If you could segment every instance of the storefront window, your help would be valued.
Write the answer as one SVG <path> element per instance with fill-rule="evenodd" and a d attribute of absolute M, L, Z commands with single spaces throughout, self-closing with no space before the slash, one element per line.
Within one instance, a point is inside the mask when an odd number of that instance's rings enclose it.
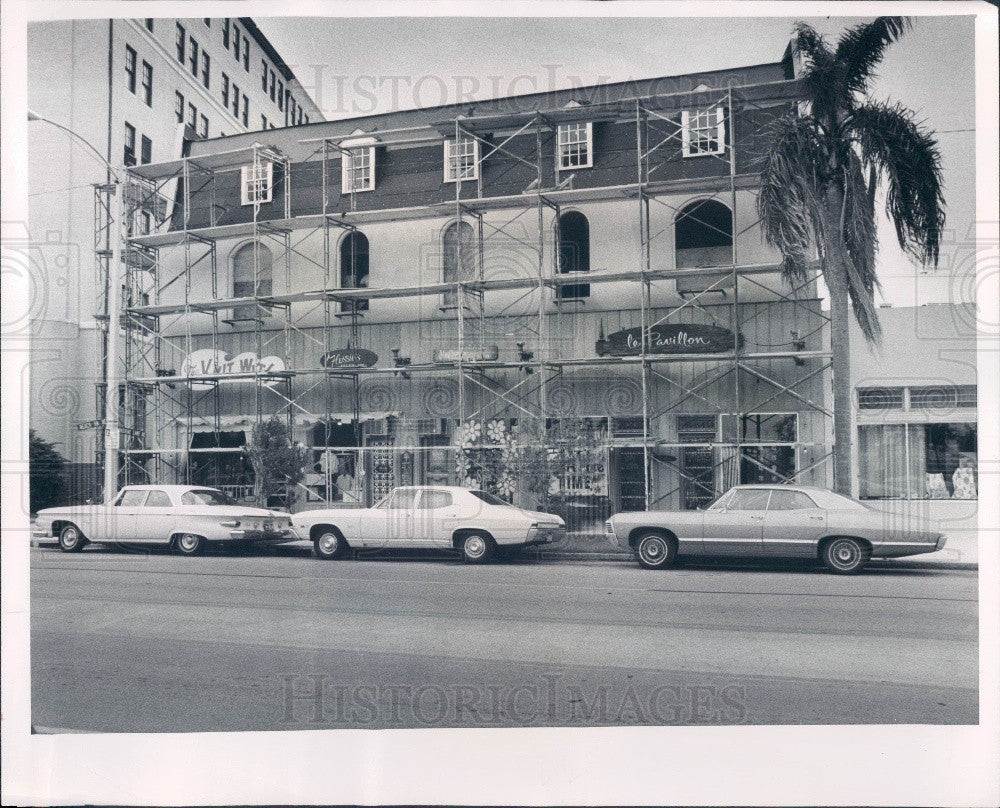
<path fill-rule="evenodd" d="M 930 424 L 859 425 L 859 494 L 862 499 L 976 499 L 978 495 L 977 460 L 977 425 L 969 423 L 928 423 Z"/>

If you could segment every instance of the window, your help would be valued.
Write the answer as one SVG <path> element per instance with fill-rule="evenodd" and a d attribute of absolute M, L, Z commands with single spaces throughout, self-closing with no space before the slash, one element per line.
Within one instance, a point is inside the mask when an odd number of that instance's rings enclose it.
<path fill-rule="evenodd" d="M 143 135 L 140 142 L 141 148 L 141 157 L 140 162 L 145 165 L 151 162 L 151 157 L 152 143 L 150 138 L 144 135 Z"/>
<path fill-rule="evenodd" d="M 790 491 L 772 490 L 771 497 L 767 507 L 769 511 L 781 510 L 785 511 L 794 510 L 813 509 L 817 507 L 811 498 L 802 492 L 794 491 Z"/>
<path fill-rule="evenodd" d="M 448 507 L 452 505 L 452 497 L 451 492 L 435 490 L 423 490 L 419 500 L 418 510 L 428 510 Z"/>
<path fill-rule="evenodd" d="M 222 73 L 222 90 L 221 94 L 223 106 L 224 106 L 228 109 L 229 105 L 230 87 L 230 81 L 228 76 L 224 73 Z"/>
<path fill-rule="evenodd" d="M 142 67 L 142 80 L 143 98 L 144 102 L 147 106 L 152 107 L 153 83 L 153 67 L 147 62 L 143 60 Z"/>
<path fill-rule="evenodd" d="M 135 127 L 125 121 L 124 128 L 125 133 L 124 140 L 124 164 L 127 166 L 132 166 L 136 164 L 135 148 L 136 134 Z"/>
<path fill-rule="evenodd" d="M 261 129 L 265 131 L 268 127 L 268 121 L 266 116 L 262 114 L 261 117 Z"/>
<path fill-rule="evenodd" d="M 172 507 L 171 501 L 168 495 L 163 491 L 155 490 L 151 490 L 148 495 L 144 504 L 144 507 Z"/>
<path fill-rule="evenodd" d="M 303 110 L 301 106 L 299 106 L 297 112 L 297 124 L 302 126 L 303 120 Z"/>
<path fill-rule="evenodd" d="M 304 123 L 307 124 L 309 123 L 309 117 L 307 114 L 303 116 L 304 120 Z"/>
<path fill-rule="evenodd" d="M 902 410 L 904 402 L 904 387 L 877 387 L 875 388 L 862 388 L 857 390 L 859 410 Z"/>
<path fill-rule="evenodd" d="M 232 114 L 239 120 L 240 108 L 240 92 L 238 87 L 234 82 L 232 85 Z"/>
<path fill-rule="evenodd" d="M 144 18 L 144 25 L 148 31 L 153 32 L 154 28 L 154 18 Z"/>
<path fill-rule="evenodd" d="M 266 94 L 268 87 L 268 65 L 266 60 L 262 60 L 262 89 Z"/>
<path fill-rule="evenodd" d="M 564 124 L 558 127 L 558 169 L 586 168 L 593 166 L 592 130 L 592 122 Z"/>
<path fill-rule="evenodd" d="M 130 489 L 123 492 L 116 505 L 119 507 L 140 507 L 146 497 L 147 493 L 147 489 Z"/>
<path fill-rule="evenodd" d="M 732 214 L 727 206 L 715 200 L 697 200 L 682 207 L 675 218 L 675 267 L 688 268 L 731 265 L 733 257 Z"/>
<path fill-rule="evenodd" d="M 202 63 L 201 72 L 202 84 L 206 89 L 210 89 L 210 56 L 207 51 L 203 50 L 202 53 Z"/>
<path fill-rule="evenodd" d="M 725 152 L 725 124 L 724 111 L 721 106 L 714 109 L 683 111 L 681 120 L 683 153 L 684 157 L 719 154 Z"/>
<path fill-rule="evenodd" d="M 909 391 L 909 406 L 911 410 L 949 410 L 953 408 L 977 408 L 977 389 L 975 385 L 944 385 L 939 386 L 911 387 Z"/>
<path fill-rule="evenodd" d="M 267 160 L 254 164 L 241 167 L 241 205 L 268 203 L 272 199 L 273 164 Z"/>
<path fill-rule="evenodd" d="M 444 182 L 457 182 L 461 180 L 474 180 L 479 178 L 479 141 L 473 138 L 461 138 L 457 140 L 452 139 L 444 141 Z"/>
<path fill-rule="evenodd" d="M 590 272 L 590 254 L 589 223 L 585 215 L 577 211 L 569 211 L 558 218 L 558 265 L 560 274 Z M 578 299 L 590 297 L 590 284 L 570 284 L 557 287 L 557 299 Z"/>
<path fill-rule="evenodd" d="M 233 47 L 236 60 L 239 61 L 241 54 L 241 33 L 239 28 L 234 24 L 232 28 L 233 34 Z"/>
<path fill-rule="evenodd" d="M 742 446 L 739 456 L 739 481 L 745 484 L 760 484 L 783 483 L 794 477 L 796 469 L 796 443 L 798 439 L 798 421 L 795 413 L 748 413 L 738 416 L 722 415 L 722 442 L 728 444 L 739 442 Z M 736 451 L 732 448 L 732 457 L 726 459 L 724 473 L 732 477 L 736 468 Z"/>
<path fill-rule="evenodd" d="M 375 184 L 375 146 L 351 149 L 342 156 L 342 193 L 374 190 Z"/>
<path fill-rule="evenodd" d="M 278 80 L 277 85 L 277 102 L 279 110 L 284 110 L 284 86 L 282 82 Z"/>
<path fill-rule="evenodd" d="M 407 510 L 413 508 L 417 493 L 417 490 L 411 489 L 395 489 L 388 497 L 381 502 L 375 507 L 396 510 Z"/>
<path fill-rule="evenodd" d="M 222 31 L 223 35 L 223 43 L 224 47 L 228 50 L 230 45 L 230 18 L 224 18 Z"/>
<path fill-rule="evenodd" d="M 726 506 L 726 510 L 749 511 L 757 511 L 766 510 L 768 501 L 771 494 L 770 489 L 738 489 L 733 494 Z"/>
<path fill-rule="evenodd" d="M 978 499 L 978 456 L 977 425 L 973 423 L 944 422 L 937 423 L 858 425 L 859 495 L 861 499 Z"/>
<path fill-rule="evenodd" d="M 208 138 L 208 118 L 203 114 L 199 116 L 199 135 L 204 138 Z"/>
<path fill-rule="evenodd" d="M 246 72 L 250 73 L 250 43 L 248 38 L 244 35 L 243 40 L 243 65 Z"/>
<path fill-rule="evenodd" d="M 185 101 L 184 95 L 180 91 L 175 91 L 175 114 L 177 123 L 184 123 Z"/>
<path fill-rule="evenodd" d="M 244 94 L 243 98 L 242 111 L 242 122 L 245 128 L 249 126 L 249 100 L 248 96 Z"/>
<path fill-rule="evenodd" d="M 354 289 L 367 288 L 369 284 L 369 242 L 366 236 L 360 231 L 351 231 L 340 243 L 340 287 L 346 289 Z M 368 310 L 370 302 L 364 298 L 350 301 L 345 301 L 340 304 L 341 311 L 349 313 Z"/>
<path fill-rule="evenodd" d="M 186 47 L 187 37 L 185 29 L 179 22 L 176 26 L 176 58 L 182 65 L 186 60 Z"/>
<path fill-rule="evenodd" d="M 678 414 L 676 418 L 677 442 L 683 444 L 695 444 L 678 447 L 678 467 L 680 475 L 682 508 L 690 510 L 706 506 L 716 497 L 716 465 L 718 461 L 710 444 L 718 440 L 718 423 L 716 415 L 688 415 Z M 730 464 L 722 464 L 722 488 L 728 488 L 737 481 L 735 457 Z"/>
<path fill-rule="evenodd" d="M 269 70 L 269 85 L 268 90 L 269 96 L 272 101 L 275 101 L 276 82 L 276 78 L 275 74 L 273 70 Z"/>
<path fill-rule="evenodd" d="M 135 50 L 129 46 L 126 46 L 125 69 L 127 76 L 127 85 L 130 92 L 134 94 L 136 92 L 137 64 L 137 55 Z"/>
<path fill-rule="evenodd" d="M 443 233 L 442 246 L 442 279 L 444 283 L 468 282 L 476 279 L 476 249 L 473 229 L 469 222 L 455 222 L 450 224 Z M 447 307 L 458 306 L 458 291 L 446 291 L 443 295 L 443 304 Z"/>
<path fill-rule="evenodd" d="M 233 297 L 240 298 L 266 296 L 272 294 L 272 269 L 273 261 L 271 251 L 266 247 L 256 242 L 252 242 L 241 247 L 235 254 L 233 260 Z M 245 306 L 233 308 L 233 319 L 253 319 L 257 317 L 257 307 L 255 303 Z"/>
<path fill-rule="evenodd" d="M 185 491 L 181 497 L 181 505 L 204 506 L 230 506 L 235 504 L 233 500 L 220 491 L 210 489 Z"/>
<path fill-rule="evenodd" d="M 188 105 L 188 116 L 187 125 L 194 129 L 197 123 L 197 114 L 198 116 L 197 107 L 193 103 L 189 102 Z"/>
<path fill-rule="evenodd" d="M 197 41 L 192 37 L 190 37 L 189 42 L 190 47 L 189 58 L 189 65 L 190 71 L 193 76 L 197 77 L 199 65 L 199 47 Z"/>
<path fill-rule="evenodd" d="M 140 211 L 139 226 L 139 235 L 149 235 L 152 231 L 152 218 L 150 212 L 146 210 Z M 144 293 L 144 298 L 148 299 L 148 295 Z"/>

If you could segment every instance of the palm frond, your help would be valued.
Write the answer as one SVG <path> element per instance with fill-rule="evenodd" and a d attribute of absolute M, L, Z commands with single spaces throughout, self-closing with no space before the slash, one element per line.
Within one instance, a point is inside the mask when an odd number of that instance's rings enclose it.
<path fill-rule="evenodd" d="M 913 112 L 898 104 L 870 103 L 858 107 L 851 115 L 845 125 L 845 134 L 859 144 L 862 163 L 875 169 L 886 181 L 886 211 L 894 226 L 900 246 L 923 264 L 937 265 L 945 217 L 945 205 L 940 155 L 933 135 L 915 121 Z"/>
<path fill-rule="evenodd" d="M 790 281 L 801 280 L 804 276 L 816 226 L 818 206 L 818 193 L 815 177 L 819 140 L 815 122 L 809 117 L 800 117 L 792 114 L 772 122 L 768 134 L 772 145 L 761 172 L 761 184 L 757 199 L 757 209 L 765 241 L 780 251 L 783 260 L 782 273 Z"/>
<path fill-rule="evenodd" d="M 859 158 L 851 153 L 844 179 L 844 208 L 841 226 L 841 232 L 850 260 L 848 264 L 848 289 L 855 315 L 864 336 L 871 342 L 878 341 L 881 331 L 874 302 L 875 291 L 880 287 L 876 271 L 877 233 L 873 202 L 864 174 L 864 168 Z"/>
<path fill-rule="evenodd" d="M 836 59 L 840 67 L 839 74 L 839 82 L 848 99 L 857 93 L 863 94 L 867 92 L 870 81 L 874 76 L 873 68 L 883 57 L 888 46 L 900 38 L 911 26 L 911 20 L 906 17 L 882 16 L 873 21 L 850 28 L 837 40 Z"/>
<path fill-rule="evenodd" d="M 825 119 L 836 106 L 836 83 L 833 79 L 836 63 L 834 52 L 830 49 L 826 41 L 814 28 L 803 22 L 797 22 L 794 27 L 793 50 L 794 54 L 802 58 L 803 68 L 801 77 L 807 98 L 813 105 L 814 113 L 818 118 Z"/>

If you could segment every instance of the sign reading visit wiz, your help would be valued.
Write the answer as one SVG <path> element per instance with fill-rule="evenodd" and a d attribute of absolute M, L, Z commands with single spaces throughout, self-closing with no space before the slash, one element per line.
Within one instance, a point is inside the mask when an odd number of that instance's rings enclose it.
<path fill-rule="evenodd" d="M 736 342 L 733 332 L 722 327 L 710 325 L 690 324 L 660 324 L 649 329 L 646 349 L 647 353 L 660 354 L 676 353 L 681 354 L 724 352 L 734 350 Z M 598 340 L 596 348 L 598 355 L 624 356 L 637 355 L 642 352 L 642 327 L 634 327 L 610 334 L 603 340 Z"/>
<path fill-rule="evenodd" d="M 231 375 L 279 373 L 285 370 L 284 362 L 280 357 L 274 356 L 258 357 L 256 353 L 246 352 L 230 357 L 224 350 L 202 349 L 191 352 L 182 363 L 180 376 L 227 376 Z"/>

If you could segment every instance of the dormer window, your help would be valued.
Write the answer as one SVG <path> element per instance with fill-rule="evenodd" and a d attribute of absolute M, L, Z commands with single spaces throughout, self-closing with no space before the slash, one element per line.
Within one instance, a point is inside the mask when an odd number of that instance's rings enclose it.
<path fill-rule="evenodd" d="M 342 156 L 342 193 L 348 193 L 375 190 L 375 146 L 366 146 L 348 149 Z"/>
<path fill-rule="evenodd" d="M 444 141 L 444 182 L 455 182 L 469 180 L 477 180 L 479 176 L 479 140 L 470 137 L 456 139 L 449 139 Z"/>
<path fill-rule="evenodd" d="M 593 166 L 593 137 L 592 122 L 579 122 L 559 125 L 558 130 L 558 166 L 560 170 L 564 170 L 580 168 L 588 168 Z"/>
<path fill-rule="evenodd" d="M 268 161 L 264 161 L 241 167 L 241 204 L 246 205 L 267 203 L 272 201 L 273 183 L 273 164 Z"/>
<path fill-rule="evenodd" d="M 683 156 L 688 157 L 721 154 L 725 152 L 725 130 L 724 111 L 721 106 L 709 109 L 693 110 L 682 110 L 681 126 L 682 130 Z"/>

